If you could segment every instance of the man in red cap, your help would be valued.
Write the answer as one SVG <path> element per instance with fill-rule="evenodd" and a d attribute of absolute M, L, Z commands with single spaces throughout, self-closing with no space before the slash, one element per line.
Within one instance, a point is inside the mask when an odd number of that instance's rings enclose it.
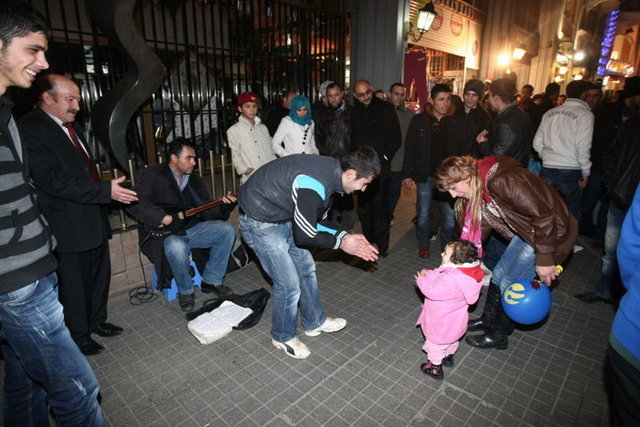
<path fill-rule="evenodd" d="M 227 131 L 227 135 L 228 143 L 232 153 L 232 162 L 238 174 L 241 175 L 241 181 L 243 184 L 256 169 L 276 158 L 271 146 L 271 137 L 267 128 L 261 121 L 260 117 L 257 116 L 258 108 L 258 99 L 255 93 L 247 92 L 239 95 L 238 100 L 238 109 L 241 114 L 237 123 L 230 127 Z"/>

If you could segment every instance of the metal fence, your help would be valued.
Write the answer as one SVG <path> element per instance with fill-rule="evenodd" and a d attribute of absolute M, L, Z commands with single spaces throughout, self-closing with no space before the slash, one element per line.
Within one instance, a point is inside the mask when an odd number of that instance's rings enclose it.
<path fill-rule="evenodd" d="M 344 82 L 347 30 L 347 15 L 330 2 L 327 8 L 318 7 L 325 2 L 279 0 L 138 0 L 133 19 L 146 42 L 161 60 L 166 70 L 163 84 L 140 108 L 129 124 L 127 138 L 132 178 L 141 167 L 163 161 L 167 143 L 177 137 L 189 138 L 198 143 L 201 175 L 210 175 L 213 193 L 236 183 L 236 173 L 224 171 L 228 165 L 226 131 L 237 119 L 235 96 L 244 91 L 255 91 L 261 99 L 262 114 L 266 115 L 277 102 L 280 93 L 287 88 L 306 95 L 313 101 L 320 83 L 326 79 Z M 104 171 L 114 169 L 105 148 L 93 135 L 90 122 L 92 106 L 120 80 L 127 70 L 126 60 L 93 23 L 85 4 L 98 0 L 31 0 L 32 4 L 48 19 L 53 30 L 48 55 L 52 71 L 75 79 L 82 86 L 83 112 L 79 118 L 87 129 L 88 141 L 100 155 L 99 161 Z M 223 184 L 213 179 L 221 175 Z"/>

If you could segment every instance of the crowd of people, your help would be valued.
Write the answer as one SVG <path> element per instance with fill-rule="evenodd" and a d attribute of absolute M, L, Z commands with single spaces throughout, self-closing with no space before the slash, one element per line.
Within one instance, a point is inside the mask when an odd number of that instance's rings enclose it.
<path fill-rule="evenodd" d="M 460 340 L 467 332 L 482 332 L 465 338 L 472 347 L 505 349 L 515 325 L 500 305 L 501 292 L 516 279 L 537 278 L 550 287 L 573 252 L 579 231 L 604 247 L 602 274 L 593 291 L 575 295 L 584 303 L 614 303 L 620 300 L 615 280 L 618 260 L 626 293 L 615 321 L 609 350 L 615 385 L 615 409 L 623 423 L 637 421 L 640 361 L 636 268 L 638 196 L 634 199 L 640 175 L 640 77 L 628 77 L 617 101 L 603 104 L 601 88 L 588 81 L 571 81 L 561 102 L 559 85 L 550 83 L 537 104 L 531 84 L 522 87 L 518 100 L 514 80 L 504 78 L 485 83 L 475 78 L 466 82 L 459 103 L 448 84 L 440 83 L 430 88 L 430 100 L 416 115 L 406 107 L 406 87 L 397 81 L 385 93 L 361 78 L 353 84 L 350 98 L 340 82 L 323 81 L 317 103 L 291 90 L 284 91 L 280 105 L 261 121 L 256 93 L 237 94 L 238 121 L 226 131 L 234 168 L 241 181 L 239 195 L 228 193 L 216 204 L 195 169 L 197 146 L 182 137 L 169 143 L 166 163 L 145 169 L 133 190 L 121 185 L 124 178 L 102 181 L 76 118 L 81 102 L 80 87 L 66 76 L 45 73 L 48 25 L 31 6 L 11 0 L 0 10 L 0 153 L 3 198 L 0 207 L 0 329 L 5 370 L 4 425 L 47 425 L 49 406 L 58 424 L 104 425 L 98 401 L 98 382 L 85 358 L 105 349 L 91 334 L 109 338 L 124 331 L 106 320 L 110 269 L 106 208 L 112 200 L 128 205 L 128 212 L 140 221 L 140 247 L 155 265 L 161 287 L 176 279 L 179 308 L 188 313 L 196 307 L 189 267 L 191 255 L 203 261 L 201 290 L 224 298 L 234 293 L 223 281 L 237 232 L 227 220 L 232 210 L 239 205 L 239 230 L 245 244 L 252 249 L 273 286 L 271 334 L 273 346 L 294 358 L 307 358 L 312 352 L 296 335 L 299 310 L 305 336 L 337 332 L 346 327 L 347 319 L 327 316 L 321 301 L 315 263 L 309 248 L 331 248 L 373 263 L 388 254 L 393 212 L 403 187 L 416 189 L 417 257 L 430 257 L 433 231 L 437 231 L 443 261 L 439 268 L 417 272 L 416 284 L 426 299 L 418 321 L 424 334 L 427 359 L 420 371 L 439 380 L 445 377 L 442 366 L 451 366 Z M 35 109 L 15 123 L 5 91 L 10 87 L 29 88 L 34 85 L 39 95 Z M 478 300 L 484 275 L 491 275 L 481 317 L 468 318 L 468 307 Z M 210 203 L 212 208 L 186 217 L 183 210 Z M 362 233 L 353 231 L 357 212 Z M 437 228 L 433 208 L 441 212 Z"/>

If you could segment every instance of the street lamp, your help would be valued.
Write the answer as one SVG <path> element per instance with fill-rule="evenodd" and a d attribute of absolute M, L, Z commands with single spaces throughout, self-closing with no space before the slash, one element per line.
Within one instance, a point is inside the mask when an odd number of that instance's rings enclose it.
<path fill-rule="evenodd" d="M 420 35 L 416 38 L 413 32 L 413 26 L 414 25 L 410 24 L 411 27 L 409 32 L 413 38 L 414 42 L 418 42 L 422 38 L 423 34 L 429 31 L 432 25 L 434 20 L 438 15 L 432 2 L 430 0 L 424 7 L 419 10 L 416 28 L 417 28 Z"/>
<path fill-rule="evenodd" d="M 505 67 L 509 65 L 510 59 L 508 54 L 506 53 L 500 53 L 497 58 L 497 62 L 498 66 L 503 67 Z"/>

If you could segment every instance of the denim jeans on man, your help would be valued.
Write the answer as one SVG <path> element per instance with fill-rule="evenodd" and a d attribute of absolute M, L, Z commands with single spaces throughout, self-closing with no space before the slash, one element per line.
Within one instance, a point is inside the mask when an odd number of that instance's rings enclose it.
<path fill-rule="evenodd" d="M 186 235 L 170 235 L 163 241 L 164 252 L 174 275 L 179 293 L 185 295 L 193 294 L 193 283 L 189 271 L 189 255 L 192 248 L 210 248 L 210 255 L 205 268 L 201 273 L 203 281 L 209 284 L 217 285 L 222 284 L 227 268 L 229 258 L 236 236 L 232 225 L 224 221 L 211 220 L 200 222 L 184 231 Z"/>
<path fill-rule="evenodd" d="M 102 426 L 104 422 L 97 399 L 99 384 L 89 364 L 72 339 L 64 324 L 63 309 L 58 300 L 56 274 L 52 273 L 37 281 L 15 291 L 0 295 L 0 336 L 5 339 L 1 347 L 5 365 L 4 392 L 4 426 L 48 426 L 48 414 L 47 405 L 51 407 L 57 424 L 63 426 Z"/>
<path fill-rule="evenodd" d="M 433 177 L 429 177 L 426 182 L 420 182 L 416 183 L 417 187 L 416 212 L 416 234 L 419 247 L 428 247 L 430 244 L 431 222 L 430 214 L 432 198 Z M 436 202 L 441 211 L 442 216 L 439 234 L 440 236 L 441 249 L 444 249 L 447 243 L 453 239 L 455 223 L 454 211 L 447 201 L 438 201 Z"/>
<path fill-rule="evenodd" d="M 510 284 L 523 279 L 532 279 L 536 276 L 535 265 L 535 256 L 534 249 L 516 234 L 506 248 L 502 256 L 493 270 L 492 281 L 500 287 L 501 292 L 505 290 Z"/>
<path fill-rule="evenodd" d="M 604 299 L 612 299 L 612 285 L 618 273 L 616 250 L 622 225 L 628 209 L 620 207 L 615 202 L 610 202 L 607 218 L 607 225 L 605 234 L 604 253 L 602 257 L 602 272 L 600 277 L 595 286 L 595 291 L 596 295 Z"/>
<path fill-rule="evenodd" d="M 582 196 L 582 190 L 578 185 L 578 183 L 582 177 L 582 170 L 557 169 L 541 167 L 540 177 L 559 191 L 564 198 L 572 215 L 580 221 L 582 208 L 581 204 Z"/>
<path fill-rule="evenodd" d="M 285 342 L 296 337 L 297 311 L 299 304 L 302 318 L 302 325 L 305 330 L 315 329 L 324 323 L 326 315 L 320 299 L 316 273 L 316 267 L 314 259 L 308 250 L 297 247 L 294 240 L 291 222 L 279 223 L 268 223 L 254 220 L 245 215 L 239 215 L 240 222 L 239 227 L 243 239 L 254 251 L 258 257 L 263 268 L 273 281 L 272 298 L 272 336 L 276 341 Z"/>

